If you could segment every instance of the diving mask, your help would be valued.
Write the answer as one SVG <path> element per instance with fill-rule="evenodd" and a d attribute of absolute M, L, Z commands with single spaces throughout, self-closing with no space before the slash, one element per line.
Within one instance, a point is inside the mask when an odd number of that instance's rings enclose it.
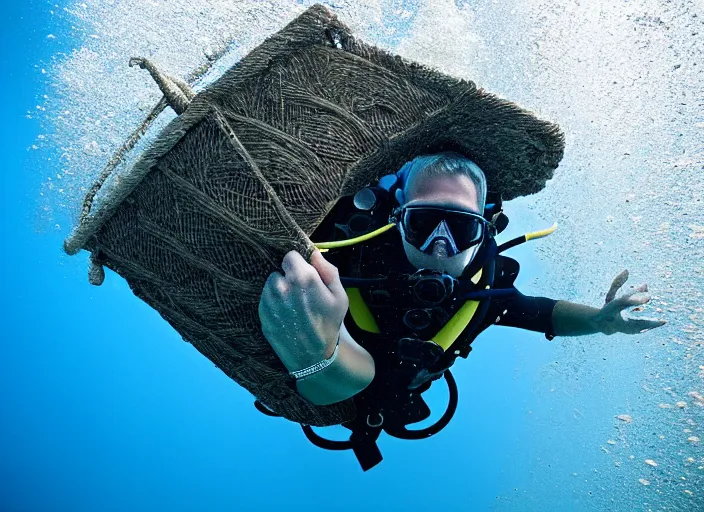
<path fill-rule="evenodd" d="M 432 254 L 436 242 L 441 241 L 449 258 L 468 249 L 481 244 L 484 239 L 487 228 L 488 221 L 479 214 L 467 211 L 442 208 L 433 206 L 412 205 L 401 207 L 397 213 L 397 221 L 404 238 L 409 244 L 428 255 Z"/>

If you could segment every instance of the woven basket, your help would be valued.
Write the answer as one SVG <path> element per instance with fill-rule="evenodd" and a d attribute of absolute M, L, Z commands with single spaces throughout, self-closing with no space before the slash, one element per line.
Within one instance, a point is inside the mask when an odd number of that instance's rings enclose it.
<path fill-rule="evenodd" d="M 87 212 L 64 246 L 70 255 L 82 249 L 91 251 L 94 276 L 105 265 L 126 279 L 134 293 L 156 310 L 184 337 L 212 362 L 272 410 L 293 421 L 313 425 L 331 425 L 350 420 L 356 414 L 351 400 L 323 407 L 310 405 L 292 389 L 284 368 L 262 334 L 257 310 L 260 294 L 267 276 L 279 265 L 287 251 L 295 249 L 308 258 L 314 247 L 308 238 L 341 196 L 350 195 L 416 156 L 440 150 L 456 150 L 470 157 L 485 171 L 490 190 L 501 191 L 505 200 L 542 190 L 563 156 L 564 138 L 558 127 L 507 101 L 480 90 L 471 82 L 456 79 L 390 54 L 355 39 L 347 28 L 327 9 L 316 4 L 256 48 L 204 91 L 186 99 L 179 116 L 171 122 L 93 211 Z"/>

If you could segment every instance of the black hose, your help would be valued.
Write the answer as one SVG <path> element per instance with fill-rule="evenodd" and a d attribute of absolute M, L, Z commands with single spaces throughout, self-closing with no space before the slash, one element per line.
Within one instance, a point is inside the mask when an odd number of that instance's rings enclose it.
<path fill-rule="evenodd" d="M 386 433 L 393 437 L 406 440 L 416 440 L 431 437 L 439 432 L 448 425 L 455 413 L 458 403 L 458 390 L 456 382 L 449 369 L 443 374 L 448 386 L 449 396 L 449 401 L 445 412 L 441 418 L 434 424 L 426 428 L 419 430 L 409 430 L 404 427 L 394 430 L 384 429 Z"/>
<path fill-rule="evenodd" d="M 350 449 L 354 448 L 350 440 L 344 441 L 336 441 L 323 438 L 314 432 L 310 425 L 302 425 L 302 429 L 305 435 L 311 443 L 321 448 L 329 450 L 335 450 L 337 451 Z"/>
<path fill-rule="evenodd" d="M 267 416 L 272 417 L 281 417 L 280 415 L 269 409 L 265 406 L 258 400 L 255 400 L 254 405 L 257 410 Z"/>

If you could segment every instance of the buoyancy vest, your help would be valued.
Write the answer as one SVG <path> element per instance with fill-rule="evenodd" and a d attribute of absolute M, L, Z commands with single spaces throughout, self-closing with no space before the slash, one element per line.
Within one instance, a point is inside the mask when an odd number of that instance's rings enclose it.
<path fill-rule="evenodd" d="M 423 439 L 439 433 L 452 419 L 458 403 L 458 391 L 450 369 L 457 357 L 468 357 L 473 339 L 494 321 L 486 316 L 493 298 L 510 296 L 517 292 L 513 285 L 520 268 L 518 262 L 499 253 L 524 242 L 550 235 L 557 226 L 516 237 L 497 247 L 494 237 L 508 225 L 508 219 L 503 213 L 500 195 L 489 192 L 484 215 L 492 227 L 473 261 L 458 279 L 438 272 L 414 269 L 406 257 L 400 236 L 388 214 L 394 199 L 388 188 L 368 187 L 354 197 L 342 196 L 311 238 L 330 241 L 315 245 L 326 252 L 326 259 L 337 266 L 350 303 L 344 322 L 352 337 L 371 354 L 375 362 L 375 377 L 369 386 L 353 398 L 357 412 L 354 419 L 342 424 L 352 432 L 347 441 L 332 441 L 319 436 L 310 425 L 301 425 L 306 436 L 314 445 L 331 450 L 353 450 L 364 471 L 380 463 L 382 456 L 376 442 L 382 432 L 401 439 Z M 442 377 L 447 383 L 449 398 L 445 412 L 432 426 L 411 431 L 408 426 L 429 418 L 431 411 L 421 395 Z M 382 200 L 359 201 L 360 195 L 370 197 L 368 190 L 381 191 Z M 277 415 L 255 401 L 258 410 L 267 415 Z"/>
<path fill-rule="evenodd" d="M 438 272 L 415 269 L 406 258 L 399 231 L 391 229 L 363 243 L 329 250 L 325 258 L 337 266 L 350 301 L 345 325 L 353 338 L 371 354 L 375 362 L 375 378 L 368 387 L 354 398 L 358 414 L 354 420 L 343 425 L 353 431 L 348 442 L 327 441 L 305 426 L 306 435 L 317 445 L 329 449 L 353 449 L 363 469 L 367 470 L 382 460 L 376 441 L 382 431 L 399 438 L 416 439 L 428 437 L 440 431 L 451 419 L 457 404 L 457 389 L 449 369 L 458 356 L 466 357 L 471 349 L 471 343 L 488 324 L 484 319 L 493 294 L 507 295 L 515 292 L 512 286 L 519 266 L 514 260 L 496 255 L 497 248 L 492 234 L 485 241 L 474 262 L 459 279 Z M 379 228 L 388 221 L 388 211 L 360 211 L 349 197 L 343 197 L 314 235 L 317 240 L 342 240 Z M 441 419 L 432 426 L 421 430 L 409 430 L 407 426 L 427 419 L 431 412 L 421 395 L 437 380 L 445 377 L 450 393 L 449 404 Z M 496 280 L 497 260 L 500 278 Z M 500 280 L 501 289 L 493 289 Z"/>

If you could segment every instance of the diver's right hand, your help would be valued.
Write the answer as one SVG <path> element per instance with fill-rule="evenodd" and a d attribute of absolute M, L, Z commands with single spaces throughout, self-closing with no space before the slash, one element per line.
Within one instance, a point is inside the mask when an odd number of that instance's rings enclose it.
<path fill-rule="evenodd" d="M 340 281 L 337 268 L 326 260 L 319 251 L 315 250 L 311 257 L 310 265 L 297 251 L 291 251 L 285 255 L 282 264 L 283 273 L 278 271 L 271 274 L 265 284 L 259 305 L 259 314 L 263 333 L 280 359 L 289 371 L 296 371 L 310 366 L 330 357 L 334 350 L 349 303 L 346 293 Z"/>

